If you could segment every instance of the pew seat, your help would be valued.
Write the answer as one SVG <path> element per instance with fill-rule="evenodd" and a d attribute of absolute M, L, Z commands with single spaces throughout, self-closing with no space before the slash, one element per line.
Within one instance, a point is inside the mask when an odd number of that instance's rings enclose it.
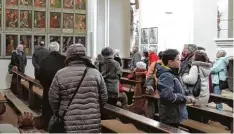
<path fill-rule="evenodd" d="M 145 133 L 137 129 L 134 125 L 130 124 L 124 124 L 118 120 L 112 119 L 114 120 L 102 120 L 101 123 L 102 127 L 102 131 L 110 133 Z"/>
<path fill-rule="evenodd" d="M 39 117 L 39 115 L 33 111 L 23 102 L 12 93 L 10 89 L 6 89 L 8 90 L 4 90 L 3 93 L 4 93 L 7 100 L 12 103 L 17 110 L 22 114 L 25 112 L 29 112 L 33 114 L 34 117 Z"/>
<path fill-rule="evenodd" d="M 40 88 L 36 86 L 33 86 L 33 91 L 38 97 L 42 98 L 43 96 L 43 89 Z M 21 81 L 21 84 L 27 89 L 29 89 L 29 83 L 26 81 Z"/>
<path fill-rule="evenodd" d="M 189 119 L 187 120 L 185 120 L 182 124 L 181 122 L 180 126 L 185 128 L 189 130 L 192 133 L 230 133 L 230 131 L 225 130 L 221 128 L 216 127 L 206 124 L 193 120 Z M 159 120 L 159 115 L 157 112 L 154 116 L 156 117 L 153 117 L 157 120 Z"/>

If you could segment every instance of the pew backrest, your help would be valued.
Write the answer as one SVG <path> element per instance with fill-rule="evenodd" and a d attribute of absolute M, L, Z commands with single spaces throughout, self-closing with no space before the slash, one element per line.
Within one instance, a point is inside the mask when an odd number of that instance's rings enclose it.
<path fill-rule="evenodd" d="M 120 119 L 124 119 L 133 124 L 139 129 L 143 130 L 145 132 L 152 132 L 157 133 L 155 132 L 164 133 L 187 133 L 181 130 L 170 126 L 156 121 L 148 118 L 131 112 L 114 106 L 107 104 L 104 107 L 103 112 L 115 116 Z"/>

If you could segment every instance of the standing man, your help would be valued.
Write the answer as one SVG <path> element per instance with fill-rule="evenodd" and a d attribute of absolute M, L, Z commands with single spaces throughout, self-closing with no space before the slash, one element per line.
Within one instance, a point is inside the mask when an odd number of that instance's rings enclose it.
<path fill-rule="evenodd" d="M 10 61 L 9 67 L 11 67 L 11 68 L 15 66 L 17 67 L 19 72 L 23 73 L 25 72 L 25 68 L 27 64 L 27 60 L 26 55 L 24 51 L 24 48 L 22 44 L 21 44 L 17 46 L 16 50 L 12 52 L 11 59 L 11 63 Z M 13 93 L 17 94 L 17 75 L 15 74 L 13 74 L 12 79 L 11 86 L 10 90 L 11 89 Z M 20 78 L 19 80 L 18 78 L 18 82 L 21 82 Z"/>
<path fill-rule="evenodd" d="M 39 44 L 38 48 L 36 48 L 34 53 L 32 57 L 32 63 L 34 67 L 34 69 L 35 79 L 39 80 L 40 78 L 39 79 L 40 69 L 40 63 L 42 59 L 49 55 L 49 50 L 48 50 L 43 46 L 45 46 L 45 42 L 43 41 L 42 40 Z"/>
<path fill-rule="evenodd" d="M 132 57 L 131 68 L 132 70 L 136 68 L 136 63 L 140 61 L 141 61 L 141 55 L 139 51 L 139 47 L 138 46 L 134 46 L 133 48 Z"/>
<path fill-rule="evenodd" d="M 43 125 L 45 130 L 47 131 L 48 127 L 48 124 L 50 119 L 53 114 L 53 112 L 49 104 L 48 98 L 48 94 L 50 86 L 55 75 L 57 71 L 65 67 L 65 56 L 61 55 L 59 52 L 59 44 L 56 42 L 51 42 L 48 47 L 51 52 L 47 57 L 41 60 L 40 65 L 40 75 L 39 79 L 44 89 L 43 92 L 43 103 L 42 114 L 44 121 Z"/>

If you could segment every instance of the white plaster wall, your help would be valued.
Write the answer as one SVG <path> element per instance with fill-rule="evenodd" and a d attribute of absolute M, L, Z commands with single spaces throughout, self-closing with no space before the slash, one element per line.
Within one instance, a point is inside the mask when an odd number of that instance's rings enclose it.
<path fill-rule="evenodd" d="M 160 51 L 164 50 L 168 48 L 174 48 L 179 50 L 180 52 L 183 47 L 183 44 L 190 43 L 194 42 L 193 41 L 193 1 L 191 0 L 175 0 L 177 1 L 171 0 L 140 0 L 140 28 L 143 28 L 158 27 L 158 51 Z M 172 14 L 167 14 L 164 12 L 172 12 Z"/>
<path fill-rule="evenodd" d="M 211 60 L 215 60 L 215 57 L 217 49 L 214 39 L 217 37 L 217 1 L 215 0 L 194 0 L 194 43 L 205 48 L 206 48 L 207 52 L 208 55 Z"/>
<path fill-rule="evenodd" d="M 9 75 L 7 75 L 8 73 L 8 66 L 10 62 L 10 60 L 5 59 L 1 59 L 0 62 L 0 89 L 5 89 L 9 88 L 10 84 L 9 83 Z M 30 76 L 34 78 L 34 68 L 32 64 L 32 60 L 30 59 L 28 59 L 27 64 L 25 71 L 25 74 Z"/>
<path fill-rule="evenodd" d="M 109 47 L 113 48 L 114 49 L 119 49 L 120 51 L 121 57 L 129 57 L 130 53 L 130 12 L 130 1 L 128 0 L 109 0 L 109 41 Z"/>

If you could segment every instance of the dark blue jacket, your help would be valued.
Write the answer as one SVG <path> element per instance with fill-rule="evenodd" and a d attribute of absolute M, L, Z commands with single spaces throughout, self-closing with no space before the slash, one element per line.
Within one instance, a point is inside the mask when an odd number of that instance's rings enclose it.
<path fill-rule="evenodd" d="M 176 75 L 169 69 L 163 66 L 162 67 L 160 70 L 161 75 L 159 76 L 158 81 L 158 89 L 160 97 L 159 104 L 159 113 L 161 122 L 168 123 L 179 123 L 186 119 L 187 119 L 188 116 L 186 106 L 187 99 L 184 93 L 183 88 L 180 81 L 179 77 Z"/>

